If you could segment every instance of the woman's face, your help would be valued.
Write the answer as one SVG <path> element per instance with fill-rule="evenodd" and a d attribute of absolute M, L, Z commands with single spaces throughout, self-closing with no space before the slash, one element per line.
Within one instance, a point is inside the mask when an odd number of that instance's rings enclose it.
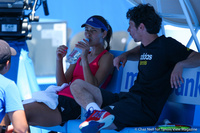
<path fill-rule="evenodd" d="M 103 43 L 104 41 L 104 35 L 105 37 L 104 32 L 101 31 L 101 28 L 96 28 L 89 25 L 86 25 L 85 28 L 85 37 L 89 39 L 91 41 L 89 41 L 91 46 L 96 45 L 100 43 Z"/>

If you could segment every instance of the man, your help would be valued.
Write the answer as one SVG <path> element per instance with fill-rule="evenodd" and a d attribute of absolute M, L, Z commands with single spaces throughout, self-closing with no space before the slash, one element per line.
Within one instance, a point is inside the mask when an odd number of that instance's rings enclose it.
<path fill-rule="evenodd" d="M 116 57 L 113 62 L 115 66 L 119 69 L 120 65 L 125 66 L 127 59 L 139 59 L 138 70 L 139 70 L 137 78 L 133 85 L 128 92 L 117 94 L 113 94 L 105 90 L 101 90 L 81 80 L 78 80 L 71 85 L 71 91 L 78 104 L 79 104 L 88 111 L 88 117 L 79 127 L 83 133 L 94 133 L 104 128 L 113 129 L 120 131 L 125 127 L 144 126 L 151 126 L 155 124 L 159 117 L 165 103 L 173 89 L 180 87 L 182 81 L 183 83 L 182 74 L 183 68 L 200 66 L 200 54 L 187 48 L 173 38 L 167 38 L 164 36 L 158 36 L 157 34 L 161 28 L 162 19 L 158 16 L 153 7 L 148 4 L 142 4 L 130 9 L 127 13 L 127 17 L 129 20 L 129 24 L 128 31 L 133 39 L 137 42 L 141 41 L 141 45 Z M 105 109 L 103 111 L 99 108 Z"/>
<path fill-rule="evenodd" d="M 7 113 L 12 123 L 13 129 L 14 127 L 14 132 L 24 133 L 28 132 L 28 125 L 26 120 L 25 113 L 23 107 L 18 89 L 15 83 L 11 80 L 3 76 L 3 75 L 9 71 L 10 67 L 11 60 L 11 56 L 12 56 L 16 55 L 16 51 L 12 48 L 10 47 L 8 43 L 3 40 L 0 40 L 0 120 L 1 122 L 5 115 Z M 2 126 L 1 128 L 2 129 L 5 131 Z M 0 130 L 2 132 L 4 131 Z"/>

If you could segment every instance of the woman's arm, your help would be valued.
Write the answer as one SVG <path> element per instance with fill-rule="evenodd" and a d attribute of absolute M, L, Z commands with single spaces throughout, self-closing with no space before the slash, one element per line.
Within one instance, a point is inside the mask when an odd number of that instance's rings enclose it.
<path fill-rule="evenodd" d="M 110 53 L 108 52 L 104 54 L 99 61 L 99 68 L 95 75 L 95 77 L 97 78 L 98 84 L 96 85 L 100 86 L 110 74 L 112 74 L 114 68 L 113 63 L 114 56 Z"/>
<path fill-rule="evenodd" d="M 70 64 L 70 65 L 66 72 L 64 74 L 63 66 L 63 62 L 61 61 L 57 61 L 56 66 L 56 81 L 58 86 L 60 86 L 64 83 L 68 83 L 71 82 L 73 74 L 74 69 L 76 65 L 77 64 Z"/>
<path fill-rule="evenodd" d="M 113 68 L 113 55 L 108 52 L 104 54 L 101 58 L 98 63 L 99 64 L 99 68 L 96 73 L 95 75 L 95 77 L 92 73 L 89 67 L 89 63 L 88 60 L 82 60 L 82 63 L 84 75 L 85 81 L 87 81 L 87 82 L 96 86 L 98 86 L 102 84 L 102 83 L 111 72 L 111 71 Z"/>
<path fill-rule="evenodd" d="M 68 71 L 64 72 L 63 67 L 63 57 L 66 56 L 67 52 L 67 48 L 68 49 L 65 45 L 61 45 L 63 46 L 59 46 L 57 49 L 56 54 L 57 58 L 56 56 L 56 81 L 58 86 L 60 86 L 64 83 L 69 83 L 71 80 L 73 75 L 74 67 L 75 69 L 75 64 L 71 64 L 67 70 Z"/>

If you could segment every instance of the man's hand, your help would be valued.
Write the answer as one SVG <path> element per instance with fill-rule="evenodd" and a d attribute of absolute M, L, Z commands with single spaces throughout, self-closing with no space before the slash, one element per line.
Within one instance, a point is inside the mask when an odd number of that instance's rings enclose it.
<path fill-rule="evenodd" d="M 119 71 L 119 67 L 122 65 L 124 67 L 127 61 L 127 57 L 125 53 L 121 54 L 121 55 L 116 57 L 115 59 L 114 57 L 113 64 Z"/>
<path fill-rule="evenodd" d="M 176 88 L 176 89 L 180 87 L 181 87 L 181 83 L 184 83 L 182 76 L 183 68 L 181 64 L 182 63 L 177 63 L 174 68 L 171 74 L 171 76 L 170 80 L 171 86 L 172 88 Z"/>

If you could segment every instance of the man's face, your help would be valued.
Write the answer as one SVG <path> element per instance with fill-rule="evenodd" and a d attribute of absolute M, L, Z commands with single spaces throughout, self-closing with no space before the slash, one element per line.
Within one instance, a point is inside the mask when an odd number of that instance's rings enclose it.
<path fill-rule="evenodd" d="M 132 38 L 133 38 L 135 42 L 139 42 L 140 41 L 138 28 L 136 28 L 134 21 L 130 20 L 129 21 L 129 26 L 127 30 Z"/>

